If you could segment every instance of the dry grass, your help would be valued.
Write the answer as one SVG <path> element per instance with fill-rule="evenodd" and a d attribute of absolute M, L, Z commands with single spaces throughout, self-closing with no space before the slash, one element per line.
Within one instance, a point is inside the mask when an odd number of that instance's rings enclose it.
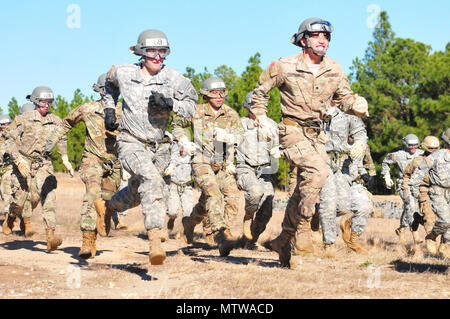
<path fill-rule="evenodd" d="M 59 174 L 58 201 L 57 232 L 64 236 L 62 248 L 51 254 L 45 253 L 45 238 L 39 206 L 31 219 L 38 233 L 32 240 L 25 240 L 16 230 L 12 236 L 0 235 L 0 298 L 163 298 L 167 299 L 248 298 L 264 299 L 269 298 L 295 299 L 300 298 L 375 298 L 436 298 L 445 299 L 450 297 L 449 272 L 449 261 L 428 255 L 423 246 L 421 255 L 409 258 L 399 248 L 394 230 L 398 225 L 398 219 L 371 218 L 362 239 L 370 254 L 365 256 L 350 252 L 339 237 L 337 244 L 337 257 L 330 260 L 323 257 L 320 233 L 314 233 L 315 253 L 292 257 L 297 263 L 297 268 L 290 270 L 279 268 L 277 255 L 262 248 L 252 251 L 241 249 L 233 250 L 228 258 L 219 257 L 218 250 L 202 243 L 202 225 L 195 228 L 200 242 L 190 247 L 178 240 L 173 239 L 163 244 L 168 256 L 163 266 L 148 266 L 148 245 L 139 208 L 132 209 L 126 219 L 130 227 L 128 231 L 112 231 L 111 237 L 97 239 L 97 257 L 86 262 L 78 260 L 77 255 L 81 242 L 79 227 L 79 211 L 85 188 L 78 177 L 71 179 Z M 275 237 L 280 232 L 283 212 L 276 211 L 260 241 Z M 81 282 L 79 288 L 70 287 L 67 280 L 74 265 L 80 272 Z M 242 214 L 236 220 L 232 230 L 235 235 L 240 234 Z M 276 197 L 286 195 L 277 191 Z"/>

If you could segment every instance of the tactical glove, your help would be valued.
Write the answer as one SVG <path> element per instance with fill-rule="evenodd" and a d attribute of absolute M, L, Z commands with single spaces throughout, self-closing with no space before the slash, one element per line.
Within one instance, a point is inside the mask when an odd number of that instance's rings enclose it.
<path fill-rule="evenodd" d="M 74 170 L 68 158 L 67 154 L 65 154 L 61 156 L 62 160 L 62 162 L 65 167 L 69 172 L 72 178 L 74 175 Z"/>
<path fill-rule="evenodd" d="M 228 174 L 233 175 L 236 173 L 236 168 L 234 164 L 230 162 L 226 163 L 226 169 L 225 169 Z"/>
<path fill-rule="evenodd" d="M 47 141 L 47 142 L 44 148 L 44 155 L 49 156 L 50 156 L 52 150 L 56 145 L 57 144 L 51 141 Z"/>
<path fill-rule="evenodd" d="M 104 112 L 105 114 L 105 128 L 109 131 L 113 131 L 118 129 L 119 123 L 117 123 L 115 112 L 115 109 L 111 108 L 105 108 Z"/>
<path fill-rule="evenodd" d="M 175 166 L 172 162 L 165 170 L 164 172 L 164 176 L 172 176 L 175 170 Z"/>
<path fill-rule="evenodd" d="M 386 175 L 385 176 L 384 178 L 386 186 L 387 189 L 391 189 L 394 184 L 394 183 L 390 176 Z"/>
<path fill-rule="evenodd" d="M 352 106 L 352 109 L 355 115 L 361 118 L 364 118 L 369 117 L 368 109 L 368 105 L 367 100 L 363 97 L 357 95 L 359 94 L 355 94 L 355 98 L 354 102 Z"/>
<path fill-rule="evenodd" d="M 273 147 L 270 151 L 270 155 L 274 157 L 276 159 L 280 158 L 281 157 L 281 153 L 280 152 L 279 147 Z"/>
<path fill-rule="evenodd" d="M 30 170 L 28 166 L 28 163 L 21 157 L 19 157 L 14 160 L 14 163 L 19 171 L 20 174 L 25 178 L 26 178 L 30 176 Z"/>
<path fill-rule="evenodd" d="M 353 145 L 351 145 L 350 152 L 350 156 L 353 160 L 354 159 L 361 157 L 364 153 L 366 146 L 366 144 L 359 141 L 355 141 Z"/>
<path fill-rule="evenodd" d="M 122 181 L 126 181 L 124 182 L 128 181 L 128 180 L 131 176 L 131 174 L 126 171 L 126 170 L 122 168 L 121 171 L 121 177 Z"/>
<path fill-rule="evenodd" d="M 363 178 L 364 184 L 367 188 L 371 188 L 373 186 L 374 180 L 374 176 L 370 176 L 370 175 L 366 173 L 361 176 L 362 180 Z"/>
<path fill-rule="evenodd" d="M 160 93 L 155 91 L 151 91 L 152 95 L 149 98 L 149 106 L 150 106 L 157 109 L 171 111 L 173 108 L 173 99 L 164 97 L 164 95 Z"/>
<path fill-rule="evenodd" d="M 278 133 L 276 129 L 271 123 L 266 115 L 261 115 L 256 118 L 254 122 L 257 127 L 258 125 L 258 137 L 263 140 L 267 141 L 271 140 L 274 135 L 275 137 Z"/>
<path fill-rule="evenodd" d="M 232 134 L 226 133 L 228 132 L 224 129 L 217 127 L 215 129 L 214 127 L 214 132 L 215 140 L 221 142 L 229 144 L 234 144 L 234 135 Z"/>
<path fill-rule="evenodd" d="M 195 152 L 197 148 L 197 145 L 194 143 L 189 141 L 186 136 L 182 136 L 179 140 L 179 144 L 181 149 L 185 152 L 190 155 L 193 155 Z"/>

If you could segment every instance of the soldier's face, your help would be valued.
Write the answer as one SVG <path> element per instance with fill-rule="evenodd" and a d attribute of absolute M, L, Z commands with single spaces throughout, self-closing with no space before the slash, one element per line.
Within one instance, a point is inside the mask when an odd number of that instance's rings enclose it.
<path fill-rule="evenodd" d="M 211 97 L 209 97 L 208 102 L 211 106 L 217 109 L 221 107 L 224 101 L 225 95 L 223 90 L 211 90 L 210 93 Z"/>
<path fill-rule="evenodd" d="M 160 71 L 161 68 L 164 61 L 164 60 L 165 59 L 160 57 L 162 56 L 158 55 L 154 58 L 144 57 L 144 64 L 148 72 L 152 75 L 153 75 Z"/>
<path fill-rule="evenodd" d="M 413 154 L 417 151 L 418 145 L 416 144 L 410 144 L 406 147 L 408 148 L 408 152 L 411 154 Z"/>
<path fill-rule="evenodd" d="M 39 101 L 41 105 L 38 105 L 37 108 L 38 112 L 43 116 L 48 113 L 50 106 L 51 102 L 47 100 L 41 100 Z"/>
<path fill-rule="evenodd" d="M 311 49 L 317 52 L 321 52 L 321 53 L 325 54 L 328 48 L 329 43 L 326 32 L 312 32 L 314 33 L 310 33 L 309 37 L 310 45 Z M 304 40 L 306 45 L 306 39 L 301 39 Z"/>

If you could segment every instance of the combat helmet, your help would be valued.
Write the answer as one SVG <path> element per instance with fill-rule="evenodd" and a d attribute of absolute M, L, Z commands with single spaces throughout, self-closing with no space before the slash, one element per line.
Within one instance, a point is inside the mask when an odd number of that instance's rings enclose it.
<path fill-rule="evenodd" d="M 93 86 L 93 90 L 98 93 L 102 95 L 106 95 L 105 86 L 107 74 L 105 73 L 98 77 L 97 83 L 94 83 Z"/>
<path fill-rule="evenodd" d="M 26 103 L 24 104 L 23 104 L 20 110 L 20 114 L 23 114 L 29 111 L 31 111 L 35 109 L 35 108 L 34 104 L 30 103 Z"/>
<path fill-rule="evenodd" d="M 421 145 L 422 148 L 426 151 L 431 152 L 435 151 L 440 148 L 440 143 L 438 138 L 434 136 L 428 136 L 426 137 L 425 137 Z"/>
<path fill-rule="evenodd" d="M 41 107 L 43 107 L 46 105 L 41 103 L 42 100 L 48 100 L 50 105 L 48 106 L 50 107 L 53 105 L 54 101 L 54 96 L 53 91 L 49 88 L 44 86 L 40 86 L 35 88 L 31 94 L 26 96 L 26 100 L 27 99 L 31 101 L 35 104 Z"/>
<path fill-rule="evenodd" d="M 419 145 L 420 143 L 419 138 L 414 134 L 407 134 L 402 140 L 404 146 L 408 148 L 408 146 L 413 145 Z"/>
<path fill-rule="evenodd" d="M 225 97 L 228 93 L 225 82 L 221 79 L 216 77 L 209 77 L 203 82 L 201 87 L 199 91 L 202 95 L 212 98 L 217 97 Z M 215 94 L 209 92 L 213 90 L 220 90 L 224 91 L 223 93 Z"/>
<path fill-rule="evenodd" d="M 130 51 L 139 56 L 145 56 L 150 58 L 154 58 L 158 53 L 154 55 L 150 55 L 147 53 L 147 49 L 158 49 L 165 50 L 165 53 L 159 52 L 159 55 L 163 58 L 167 57 L 170 52 L 170 47 L 166 35 L 162 32 L 158 30 L 152 30 L 147 30 L 142 32 L 138 37 L 137 44 L 130 47 Z"/>
<path fill-rule="evenodd" d="M 446 129 L 442 134 L 441 137 L 446 143 L 450 145 L 450 128 Z"/>
<path fill-rule="evenodd" d="M 10 119 L 9 115 L 5 114 L 0 114 L 0 126 L 2 126 L 6 124 L 10 124 L 11 122 L 11 117 Z"/>
<path fill-rule="evenodd" d="M 309 33 L 316 32 L 325 32 L 329 42 L 331 39 L 331 34 L 333 31 L 333 27 L 331 23 L 325 20 L 318 18 L 310 18 L 305 20 L 301 23 L 297 33 L 294 34 L 291 38 L 291 43 L 298 46 L 303 47 L 300 40 L 305 37 L 308 43 L 306 47 L 309 47 Z"/>
<path fill-rule="evenodd" d="M 253 104 L 252 99 L 253 91 L 250 91 L 245 97 L 243 105 L 246 109 L 250 110 L 250 109 Z"/>

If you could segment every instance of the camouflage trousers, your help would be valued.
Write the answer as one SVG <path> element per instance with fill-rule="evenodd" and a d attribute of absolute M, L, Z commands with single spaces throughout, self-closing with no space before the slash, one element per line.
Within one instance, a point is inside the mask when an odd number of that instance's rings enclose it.
<path fill-rule="evenodd" d="M 48 161 L 37 163 L 32 163 L 28 159 L 31 174 L 28 178 L 24 179 L 18 170 L 14 165 L 11 177 L 11 200 L 9 214 L 24 218 L 31 218 L 33 209 L 41 202 L 42 207 L 42 212 L 45 228 L 56 228 L 56 195 L 55 191 L 57 186 L 57 182 L 56 178 L 53 174 L 53 168 L 52 163 Z"/>
<path fill-rule="evenodd" d="M 324 244 L 336 243 L 338 231 L 337 224 L 337 213 L 353 212 L 351 230 L 356 233 L 362 234 L 368 222 L 370 211 L 370 200 L 364 188 L 361 184 L 351 182 L 348 175 L 343 174 L 339 171 L 333 174 L 330 168 L 330 173 L 320 193 L 319 215 L 319 219 L 322 230 Z"/>
<path fill-rule="evenodd" d="M 450 189 L 445 189 L 440 187 L 436 185 L 432 185 L 429 190 L 429 194 L 432 208 L 435 213 L 437 217 L 432 232 L 437 235 L 442 235 L 442 243 L 450 243 Z"/>
<path fill-rule="evenodd" d="M 191 215 L 194 205 L 194 196 L 193 189 L 191 185 L 185 185 L 181 186 L 171 182 L 169 189 L 168 203 L 168 214 L 169 218 L 177 218 L 178 213 L 181 206 L 183 217 L 188 217 Z"/>
<path fill-rule="evenodd" d="M 290 164 L 296 167 L 297 171 L 297 183 L 291 196 L 288 201 L 282 226 L 284 232 L 294 236 L 301 219 L 311 219 L 315 213 L 316 205 L 319 201 L 319 193 L 325 183 L 329 173 L 327 166 L 328 156 L 325 150 L 325 143 L 327 138 L 323 130 L 318 133 L 308 132 L 299 127 L 286 124 L 282 122 L 278 125 L 279 129 L 280 142 L 284 150 L 284 154 Z"/>
<path fill-rule="evenodd" d="M 228 174 L 223 167 L 213 171 L 212 165 L 206 164 L 192 164 L 195 181 L 202 191 L 198 202 L 194 207 L 191 217 L 195 223 L 199 223 L 206 217 L 206 225 L 210 224 L 211 232 L 216 232 L 223 228 L 231 228 L 237 213 L 237 208 L 239 196 L 239 192 L 234 175 Z"/>
<path fill-rule="evenodd" d="M 116 193 L 111 199 L 108 206 L 115 211 L 123 211 L 141 205 L 141 209 L 144 219 L 144 223 L 146 230 L 157 228 L 163 229 L 167 207 L 165 193 L 166 184 L 161 173 L 157 168 L 153 162 L 155 152 L 154 148 L 139 141 L 130 135 L 122 132 L 117 139 L 119 160 L 123 168 L 132 175 L 128 182 L 128 186 Z"/>
<path fill-rule="evenodd" d="M 0 192 L 4 207 L 4 212 L 8 212 L 11 200 L 11 179 L 12 169 L 13 171 L 12 165 L 8 165 L 6 166 L 1 168 L 0 171 Z"/>
<path fill-rule="evenodd" d="M 400 219 L 400 227 L 409 227 L 411 228 L 414 218 L 414 213 L 419 213 L 419 209 L 417 199 L 411 194 L 410 190 L 406 195 L 403 191 L 400 186 L 402 185 L 402 180 L 398 178 L 397 183 L 397 188 L 399 195 L 401 198 L 403 202 L 403 208 L 402 213 Z M 405 197 L 408 196 L 409 198 L 409 203 L 405 202 Z"/>
<path fill-rule="evenodd" d="M 417 231 L 419 224 L 423 225 L 426 233 L 429 234 L 434 226 L 436 220 L 436 216 L 433 211 L 429 194 L 428 195 L 429 188 L 420 186 L 419 188 L 420 192 L 419 194 L 419 198 L 417 198 L 419 207 L 419 213 L 414 213 L 414 220 L 412 224 L 412 231 Z"/>
<path fill-rule="evenodd" d="M 95 199 L 101 197 L 105 200 L 109 200 L 118 189 L 119 189 L 121 177 L 120 167 L 111 169 L 106 169 L 99 159 L 93 155 L 84 154 L 80 170 L 80 176 L 85 185 L 86 191 L 83 200 L 81 210 L 80 227 L 81 231 L 93 231 L 96 229 L 97 215 L 94 205 Z"/>
<path fill-rule="evenodd" d="M 255 170 L 249 167 L 237 167 L 237 182 L 238 188 L 245 191 L 245 214 L 247 218 L 254 218 L 251 227 L 255 229 L 258 234 L 262 233 L 265 229 L 267 224 L 272 216 L 274 191 L 272 175 L 262 175 L 258 177 L 255 173 Z"/>

